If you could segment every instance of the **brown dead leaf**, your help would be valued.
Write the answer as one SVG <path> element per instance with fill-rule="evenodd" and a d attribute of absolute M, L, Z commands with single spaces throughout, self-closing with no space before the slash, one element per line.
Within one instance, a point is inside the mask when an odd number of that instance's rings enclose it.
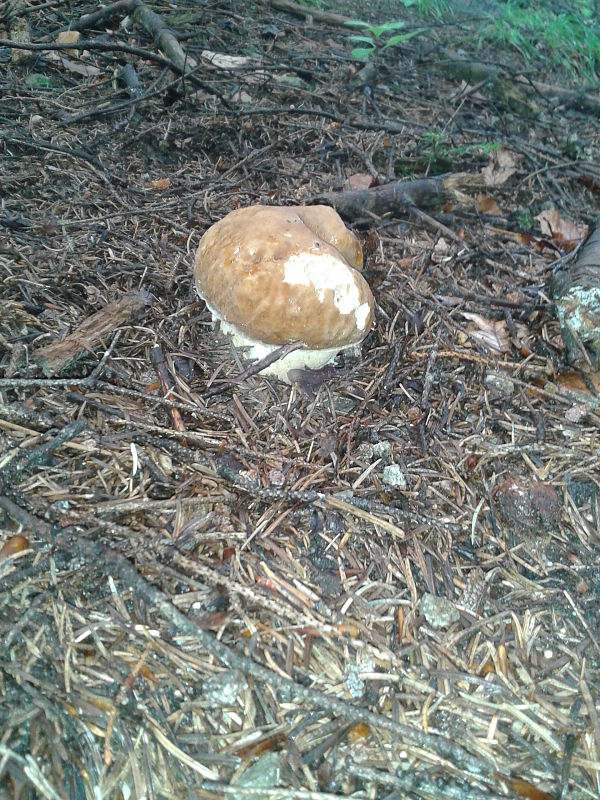
<path fill-rule="evenodd" d="M 516 171 L 516 161 L 514 155 L 509 151 L 503 148 L 500 148 L 492 152 L 489 164 L 482 171 L 484 182 L 487 186 L 499 186 L 505 183 Z"/>
<path fill-rule="evenodd" d="M 233 93 L 231 100 L 235 103 L 246 105 L 252 103 L 252 97 L 249 93 L 242 89 Z"/>
<path fill-rule="evenodd" d="M 582 238 L 587 234 L 588 229 L 586 225 L 578 225 L 567 218 L 561 216 L 558 210 L 552 209 L 543 211 L 534 218 L 538 220 L 543 235 L 548 236 L 556 240 L 563 242 L 576 242 Z"/>
<path fill-rule="evenodd" d="M 58 44 L 72 44 L 78 42 L 81 37 L 81 35 L 79 31 L 68 30 L 59 32 L 55 42 Z M 64 52 L 73 57 L 79 57 L 79 51 L 75 49 L 69 49 L 64 51 Z"/>
<path fill-rule="evenodd" d="M 453 257 L 453 251 L 448 241 L 443 237 L 439 237 L 431 253 L 431 261 L 436 264 L 445 263 Z"/>
<path fill-rule="evenodd" d="M 157 190 L 165 190 L 170 188 L 170 178 L 163 178 L 161 179 L 151 180 L 148 185 L 150 189 Z"/>
<path fill-rule="evenodd" d="M 80 59 L 89 58 L 90 52 L 86 50 L 76 53 L 78 60 L 76 61 L 66 58 L 58 52 L 51 51 L 46 54 L 45 59 L 62 64 L 63 68 L 70 72 L 86 77 L 94 77 L 101 74 L 101 70 L 90 64 L 83 63 Z"/>
<path fill-rule="evenodd" d="M 560 518 L 562 503 L 561 499 L 556 491 L 550 484 L 538 481 L 534 481 L 527 477 L 513 476 L 509 475 L 501 485 L 495 489 L 493 496 L 497 513 L 510 528 L 521 533 L 539 534 L 540 528 L 544 530 L 550 530 L 556 527 Z"/>
<path fill-rule="evenodd" d="M 584 380 L 580 372 L 576 371 L 571 371 L 557 376 L 556 382 L 561 388 L 585 393 L 591 396 L 592 392 L 590 387 L 586 381 L 590 381 L 596 392 L 600 392 L 600 372 L 586 373 L 586 380 Z"/>
<path fill-rule="evenodd" d="M 262 58 L 247 56 L 239 56 L 220 53 L 207 50 L 203 50 L 200 55 L 202 60 L 209 63 L 213 66 L 219 69 L 232 70 L 238 70 L 262 64 Z"/>
<path fill-rule="evenodd" d="M 491 196 L 482 194 L 481 193 L 477 195 L 477 200 L 476 207 L 479 212 L 487 214 L 500 216 L 502 213 L 500 208 L 495 200 Z"/>
<path fill-rule="evenodd" d="M 28 538 L 22 535 L 15 535 L 7 541 L 4 544 L 0 549 L 0 561 L 3 561 L 11 556 L 26 550 L 30 547 Z"/>
<path fill-rule="evenodd" d="M 491 350 L 500 353 L 505 353 L 509 351 L 510 347 L 510 340 L 505 320 L 496 321 L 494 320 L 489 320 L 477 314 L 469 312 L 462 312 L 462 316 L 475 324 L 469 327 L 469 332 L 472 337 Z"/>
<path fill-rule="evenodd" d="M 364 173 L 357 173 L 348 177 L 345 183 L 345 187 L 349 189 L 356 190 L 369 189 L 374 185 L 375 181 L 372 175 Z"/>
<path fill-rule="evenodd" d="M 92 65 L 82 63 L 61 57 L 61 62 L 64 68 L 68 71 L 86 77 L 94 77 L 101 74 L 101 70 Z M 83 56 L 89 51 L 83 51 Z"/>

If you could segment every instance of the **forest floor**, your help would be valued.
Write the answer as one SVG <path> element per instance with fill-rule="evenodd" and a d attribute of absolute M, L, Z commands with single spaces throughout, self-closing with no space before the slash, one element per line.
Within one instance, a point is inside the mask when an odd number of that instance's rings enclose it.
<path fill-rule="evenodd" d="M 499 36 L 495 3 L 422 15 L 400 3 L 330 3 L 303 11 L 289 3 L 124 1 L 111 5 L 33 1 L 6 6 L 0 54 L 0 800 L 43 798 L 431 798 L 597 798 L 600 790 L 600 509 L 599 384 L 592 357 L 574 365 L 557 320 L 553 281 L 596 222 L 600 184 L 600 115 L 593 69 L 561 43 L 562 62 L 542 36 Z M 334 369 L 291 386 L 259 376 L 236 380 L 245 365 L 193 291 L 193 254 L 204 231 L 231 210 L 251 204 L 309 204 L 320 200 L 336 206 L 361 240 L 377 318 L 357 357 L 339 358 Z M 347 27 L 327 12 L 380 23 L 404 20 L 406 27 L 382 32 Z M 350 35 L 370 37 L 378 45 L 368 59 L 352 57 Z M 417 33 L 384 50 L 391 35 Z M 68 29 L 81 31 L 78 42 L 58 35 Z"/>

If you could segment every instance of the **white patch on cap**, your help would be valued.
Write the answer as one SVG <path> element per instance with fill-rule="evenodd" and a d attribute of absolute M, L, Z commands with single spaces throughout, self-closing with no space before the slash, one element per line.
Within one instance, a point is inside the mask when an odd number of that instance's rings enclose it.
<path fill-rule="evenodd" d="M 304 252 L 291 256 L 284 265 L 284 282 L 291 284 L 308 286 L 312 283 L 319 302 L 324 303 L 326 290 L 332 290 L 334 298 L 334 303 L 339 312 L 345 315 L 355 312 L 358 318 L 359 291 L 350 268 L 342 261 L 326 253 L 308 253 Z M 368 314 L 368 307 L 365 318 Z"/>
<path fill-rule="evenodd" d="M 368 303 L 362 303 L 355 311 L 355 315 L 357 327 L 360 331 L 364 329 L 370 312 L 370 307 Z"/>

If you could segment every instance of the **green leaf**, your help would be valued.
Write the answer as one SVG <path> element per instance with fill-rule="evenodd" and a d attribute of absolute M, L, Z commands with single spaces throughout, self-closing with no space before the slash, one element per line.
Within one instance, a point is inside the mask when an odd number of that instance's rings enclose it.
<path fill-rule="evenodd" d="M 398 22 L 383 23 L 385 24 L 374 26 L 370 26 L 370 30 L 373 35 L 378 38 L 384 33 L 404 27 L 405 23 L 402 21 L 396 21 Z"/>
<path fill-rule="evenodd" d="M 349 20 L 344 22 L 344 25 L 349 26 L 366 28 L 370 29 L 371 25 L 368 23 L 363 21 L 357 20 Z"/>
<path fill-rule="evenodd" d="M 372 38 L 368 36 L 358 35 L 351 35 L 347 37 L 349 41 L 364 42 L 373 46 L 374 46 Z"/>
<path fill-rule="evenodd" d="M 378 29 L 383 33 L 403 28 L 407 24 L 403 21 L 396 21 L 394 22 L 385 23 L 379 26 L 374 26 Z"/>
<path fill-rule="evenodd" d="M 397 35 L 390 38 L 386 43 L 382 49 L 386 49 L 389 47 L 397 45 L 403 42 L 407 41 L 416 36 L 424 31 L 424 29 L 420 29 L 404 34 Z"/>
<path fill-rule="evenodd" d="M 351 55 L 356 58 L 367 58 L 371 56 L 375 50 L 374 45 L 369 48 L 355 48 L 351 51 Z"/>

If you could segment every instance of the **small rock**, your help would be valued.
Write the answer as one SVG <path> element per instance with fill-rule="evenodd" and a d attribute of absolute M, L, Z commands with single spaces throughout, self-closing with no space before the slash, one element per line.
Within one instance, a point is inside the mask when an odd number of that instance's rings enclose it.
<path fill-rule="evenodd" d="M 541 531 L 548 532 L 559 524 L 562 502 L 557 493 L 549 484 L 530 480 L 526 478 L 508 477 L 499 488 L 495 494 L 496 507 L 502 520 L 516 533 L 522 532 L 532 534 L 537 534 Z"/>
<path fill-rule="evenodd" d="M 373 455 L 377 458 L 382 458 L 385 460 L 389 460 L 391 453 L 391 443 L 387 441 L 381 441 L 373 445 Z"/>
<path fill-rule="evenodd" d="M 506 399 L 510 397 L 514 394 L 515 388 L 514 382 L 503 372 L 488 372 L 484 380 L 484 384 L 486 388 L 493 396 Z"/>
<path fill-rule="evenodd" d="M 445 598 L 426 593 L 422 597 L 420 603 L 420 613 L 424 616 L 428 623 L 432 628 L 439 629 L 446 628 L 459 620 L 460 616 L 458 611 L 453 602 Z"/>
<path fill-rule="evenodd" d="M 285 477 L 282 471 L 278 469 L 271 469 L 268 474 L 269 482 L 270 486 L 281 487 L 285 484 Z"/>
<path fill-rule="evenodd" d="M 255 763 L 248 767 L 234 784 L 240 787 L 258 789 L 272 789 L 280 786 L 283 782 L 283 777 L 286 755 L 281 752 L 275 752 L 271 751 L 260 756 Z M 227 795 L 235 800 L 247 800 L 248 796 L 246 792 L 241 791 Z M 262 798 L 262 795 L 252 795 L 256 798 Z"/>
<path fill-rule="evenodd" d="M 346 665 L 344 671 L 344 680 L 347 690 L 353 697 L 358 699 L 363 696 L 365 689 L 365 681 L 362 676 L 367 673 L 372 673 L 375 669 L 375 663 L 371 658 L 367 658 L 358 663 L 351 663 Z"/>
<path fill-rule="evenodd" d="M 354 497 L 354 492 L 350 489 L 346 489 L 333 493 L 333 497 L 342 501 L 347 502 L 351 501 Z"/>
<path fill-rule="evenodd" d="M 356 459 L 365 461 L 369 462 L 373 459 L 374 455 L 374 446 L 367 442 L 363 442 L 356 448 L 355 455 Z"/>
<path fill-rule="evenodd" d="M 240 670 L 228 670 L 211 676 L 204 684 L 202 695 L 211 705 L 215 705 L 221 707 L 226 707 L 234 705 L 243 692 L 248 688 L 246 676 Z"/>
<path fill-rule="evenodd" d="M 392 464 L 385 467 L 383 471 L 382 478 L 383 482 L 390 486 L 392 486 L 403 489 L 406 488 L 407 484 L 406 477 L 397 464 Z"/>

